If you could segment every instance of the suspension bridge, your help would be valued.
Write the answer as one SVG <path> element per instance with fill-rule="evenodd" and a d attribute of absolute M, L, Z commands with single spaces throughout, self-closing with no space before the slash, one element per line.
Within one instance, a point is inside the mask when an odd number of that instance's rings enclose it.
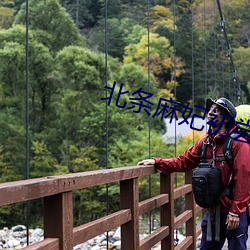
<path fill-rule="evenodd" d="M 71 250 L 77 245 L 87 241 L 101 234 L 105 234 L 117 227 L 121 227 L 121 250 L 147 250 L 153 248 L 156 244 L 160 244 L 162 250 L 172 250 L 197 249 L 197 240 L 201 234 L 201 228 L 197 217 L 207 212 L 196 204 L 193 197 L 191 181 L 192 172 L 185 173 L 184 185 L 176 187 L 174 174 L 165 175 L 157 172 L 154 166 L 127 166 L 110 169 L 108 162 L 108 130 L 108 106 L 106 110 L 106 169 L 37 178 L 29 178 L 29 62 L 29 25 L 29 12 L 27 0 L 26 9 L 26 131 L 26 179 L 17 181 L 0 183 L 0 206 L 25 203 L 42 198 L 43 212 L 44 240 L 28 246 L 22 249 L 29 250 Z M 108 211 L 106 215 L 90 222 L 74 227 L 74 212 L 73 192 L 79 190 L 111 184 L 112 183 L 119 183 L 120 209 L 112 213 Z M 219 25 L 225 40 L 234 86 L 234 97 L 242 104 L 241 87 L 237 74 L 231 47 L 229 42 L 225 20 L 219 0 L 216 0 L 220 16 Z M 155 209 L 159 209 L 160 217 L 159 227 L 142 240 L 139 236 L 140 228 L 140 217 L 151 212 Z M 150 178 L 155 174 L 160 185 L 160 191 L 156 196 L 152 196 L 145 200 L 140 200 L 139 185 L 139 178 L 148 177 L 150 189 L 152 184 Z M 179 197 L 183 197 L 184 211 L 177 216 L 175 214 L 175 202 Z M 176 245 L 176 230 L 181 227 L 185 228 L 184 239 Z M 108 49 L 107 32 L 105 32 L 105 57 L 106 69 L 108 69 Z M 150 46 L 148 46 L 148 89 L 150 89 Z M 194 71 L 192 66 L 192 99 L 194 104 L 195 94 Z M 173 80 L 176 84 L 176 53 L 174 48 L 174 60 Z M 150 121 L 148 121 L 149 144 L 148 154 L 151 158 L 150 139 Z M 148 44 L 150 44 L 150 15 L 148 15 Z M 194 43 L 192 34 L 192 65 L 194 61 Z M 105 82 L 108 87 L 108 71 L 106 70 Z M 148 13 L 150 13 L 150 1 L 147 1 Z M 107 0 L 105 6 L 107 21 Z M 105 21 L 105 31 L 109 29 Z M 176 97 L 176 85 L 173 91 Z M 223 250 L 228 248 L 226 242 Z M 174 12 L 176 4 L 173 0 Z M 204 56 L 206 64 L 206 51 Z M 177 27 L 174 22 L 173 28 Z M 176 146 L 176 135 L 175 137 L 175 148 Z M 206 85 L 206 75 L 204 80 Z M 175 35 L 173 39 L 175 44 Z M 205 87 L 205 96 L 207 91 Z M 248 240 L 249 250 L 250 245 Z"/>
<path fill-rule="evenodd" d="M 195 203 L 192 191 L 191 178 L 192 172 L 185 173 L 185 184 L 177 188 L 174 188 L 174 174 L 165 175 L 165 174 L 158 174 L 154 166 L 129 166 L 114 169 L 100 170 L 56 176 L 51 176 L 5 183 L 0 184 L 0 206 L 30 201 L 37 199 L 43 199 L 43 204 L 44 240 L 30 245 L 22 249 L 29 250 L 71 250 L 75 246 L 116 228 L 121 226 L 121 249 L 128 250 L 148 250 L 160 242 L 162 250 L 168 250 L 173 249 L 177 250 L 192 249 L 197 249 L 197 239 L 201 233 L 201 228 L 199 223 L 197 223 L 197 214 L 200 212 L 204 214 L 205 210 L 201 208 Z M 76 190 L 113 183 L 118 181 L 120 188 L 120 210 L 73 228 L 73 208 L 72 193 Z M 138 178 L 155 174 L 159 175 L 160 186 L 160 190 L 159 194 L 139 202 L 139 187 Z M 146 213 L 155 209 L 160 208 L 160 226 L 145 238 L 140 241 L 139 234 L 140 228 L 139 217 Z M 176 217 L 174 214 L 174 201 L 182 196 L 184 197 L 185 211 Z M 175 230 L 181 226 L 185 226 L 185 238 L 180 243 L 176 245 Z M 250 249 L 250 243 L 248 240 L 248 249 Z M 227 249 L 227 242 L 223 249 Z"/>
<path fill-rule="evenodd" d="M 101 170 L 56 176 L 51 176 L 0 184 L 0 206 L 38 199 L 43 199 L 44 220 L 44 240 L 23 248 L 26 250 L 54 250 L 58 249 L 65 250 L 72 250 L 74 246 L 117 227 L 121 227 L 121 249 L 132 250 L 137 250 L 149 249 L 159 242 L 161 242 L 161 249 L 196 249 L 196 239 L 201 234 L 201 229 L 196 222 L 196 214 L 202 209 L 195 204 L 190 183 L 191 173 L 187 173 L 185 178 L 186 184 L 178 188 L 174 189 L 174 178 L 173 174 L 167 175 L 159 174 L 160 188 L 160 193 L 156 196 L 139 202 L 139 192 L 138 177 L 147 176 L 158 174 L 153 166 L 131 166 L 113 169 Z M 120 210 L 85 224 L 73 228 L 73 214 L 72 191 L 111 183 L 118 182 L 120 187 Z M 143 240 L 139 240 L 139 216 L 160 207 L 160 227 L 153 232 Z M 174 216 L 174 200 L 181 196 L 185 196 L 185 211 L 177 217 Z M 185 239 L 175 247 L 175 230 L 183 224 L 185 223 L 186 231 Z"/>

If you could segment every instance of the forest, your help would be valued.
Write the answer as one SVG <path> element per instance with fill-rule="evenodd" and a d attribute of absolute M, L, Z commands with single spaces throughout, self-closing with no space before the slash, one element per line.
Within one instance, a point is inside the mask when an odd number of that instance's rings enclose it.
<path fill-rule="evenodd" d="M 216 0 L 151 0 L 146 1 L 138 0 L 2 0 L 0 5 L 0 183 L 18 180 L 101 169 L 130 166 L 145 158 L 156 156 L 167 158 L 180 154 L 203 134 L 191 131 L 189 135 L 178 139 L 175 145 L 162 140 L 162 136 L 166 131 L 166 126 L 161 114 L 157 112 L 157 106 L 165 100 L 172 100 L 172 105 L 181 104 L 176 116 L 180 117 L 185 107 L 191 107 L 195 115 L 201 115 L 197 106 L 205 106 L 206 97 L 228 97 L 236 105 L 250 102 L 250 2 L 246 0 L 220 0 L 224 19 L 220 18 Z M 106 198 L 107 186 L 74 192 L 74 212 L 75 226 L 96 218 L 107 212 Z M 25 204 L 0 207 L 0 227 L 15 225 L 25 220 Z M 157 176 L 150 180 L 151 187 L 147 178 L 140 179 L 140 199 L 144 199 L 150 194 L 158 193 L 159 183 Z M 30 224 L 42 226 L 42 200 L 30 202 Z M 109 211 L 115 211 L 119 206 L 119 185 L 115 183 L 108 187 Z M 225 22 L 230 51 L 226 43 L 222 30 L 221 21 Z M 233 72 L 228 53 L 233 56 L 237 77 Z M 182 178 L 176 176 L 176 186 L 182 184 Z M 142 94 L 147 104 L 138 105 Z"/>

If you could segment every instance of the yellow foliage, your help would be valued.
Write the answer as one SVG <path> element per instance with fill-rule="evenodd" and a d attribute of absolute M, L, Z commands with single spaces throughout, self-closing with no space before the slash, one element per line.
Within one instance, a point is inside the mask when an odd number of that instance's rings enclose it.
<path fill-rule="evenodd" d="M 184 139 L 190 140 L 194 140 L 194 142 L 196 142 L 204 137 L 205 132 L 203 131 L 199 131 L 191 129 L 190 129 L 189 133 L 184 136 Z"/>
<path fill-rule="evenodd" d="M 10 27 L 11 27 L 14 17 L 14 12 L 15 10 L 10 8 L 2 7 L 0 7 L 0 29 L 6 29 Z"/>
<path fill-rule="evenodd" d="M 205 135 L 205 131 L 198 131 L 191 129 L 190 129 L 189 133 L 185 135 L 186 136 L 180 138 L 177 143 L 177 155 L 183 154 L 186 150 L 199 140 L 203 138 Z"/>
<path fill-rule="evenodd" d="M 159 5 L 155 5 L 151 10 L 150 16 L 151 24 L 152 31 L 153 31 L 159 26 L 165 26 L 170 29 L 173 30 L 173 13 L 169 8 Z"/>
<path fill-rule="evenodd" d="M 173 53 L 173 47 L 171 47 L 170 43 L 165 37 L 161 37 L 155 33 L 150 33 L 149 40 L 150 38 L 150 66 L 151 72 L 155 74 L 159 74 L 164 72 L 164 70 L 171 69 L 173 68 L 173 63 L 171 57 Z M 138 44 L 131 44 L 125 47 L 125 52 L 124 63 L 129 63 L 133 62 L 138 63 L 142 66 L 146 73 L 148 69 L 148 36 L 144 34 Z"/>
<path fill-rule="evenodd" d="M 171 80 L 172 81 L 167 81 L 166 85 L 167 89 L 170 89 L 168 90 L 172 91 L 176 88 L 175 87 L 179 86 L 179 83 L 177 81 Z"/>
<path fill-rule="evenodd" d="M 165 89 L 160 89 L 158 93 L 159 97 L 162 98 L 167 99 L 172 98 L 175 96 L 169 91 L 171 90 Z"/>

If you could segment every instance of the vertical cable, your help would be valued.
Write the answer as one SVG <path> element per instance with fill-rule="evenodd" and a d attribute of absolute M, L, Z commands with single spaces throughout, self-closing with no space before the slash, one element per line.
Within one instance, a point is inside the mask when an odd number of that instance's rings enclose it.
<path fill-rule="evenodd" d="M 173 59 L 174 67 L 173 72 L 174 90 L 174 96 L 176 100 L 177 100 L 176 75 L 176 2 L 177 1 L 173 0 L 173 19 L 174 29 L 173 36 L 174 36 L 173 40 L 174 52 Z M 175 121 L 175 147 L 174 152 L 175 150 L 175 157 L 177 154 L 177 133 L 176 122 L 176 118 Z M 175 239 L 177 245 L 179 241 L 178 237 L 177 228 L 176 230 L 176 237 Z M 175 173 L 175 187 L 177 187 L 177 173 Z"/>
<path fill-rule="evenodd" d="M 108 26 L 107 22 L 108 16 L 108 0 L 105 0 L 105 70 L 106 68 L 105 75 L 105 81 L 107 87 L 108 85 Z M 109 147 L 108 140 L 109 137 L 108 130 L 108 91 L 106 88 L 106 169 L 108 169 L 108 164 L 109 166 L 108 159 L 108 145 Z M 108 215 L 109 207 L 109 187 L 107 183 L 106 185 L 106 215 Z M 107 233 L 107 250 L 108 248 L 108 231 Z"/>
<path fill-rule="evenodd" d="M 207 98 L 207 52 L 206 35 L 206 0 L 204 0 L 204 84 L 205 94 L 205 98 Z"/>
<path fill-rule="evenodd" d="M 229 78 L 228 82 L 229 88 L 229 98 L 231 101 L 231 78 L 230 74 L 231 70 L 231 66 L 229 64 Z"/>
<path fill-rule="evenodd" d="M 223 39 L 220 44 L 221 44 L 220 49 L 220 54 L 221 59 L 220 60 L 221 62 L 220 66 L 221 66 L 220 70 L 221 68 L 220 72 L 221 70 L 222 85 L 222 96 L 225 96 L 225 77 L 224 72 L 225 74 L 224 69 L 225 71 L 224 63 L 224 59 L 221 55 L 223 55 L 224 47 L 225 47 L 224 44 Z"/>
<path fill-rule="evenodd" d="M 25 49 L 26 57 L 26 174 L 25 179 L 29 179 L 29 2 L 30 1 L 26 0 L 26 45 Z M 29 208 L 30 210 L 29 202 L 26 202 L 25 213 L 26 211 L 26 221 L 27 237 L 27 245 L 29 245 Z"/>
<path fill-rule="evenodd" d="M 207 97 L 207 49 L 206 32 L 206 0 L 204 0 L 204 86 L 205 92 L 204 90 L 205 96 L 205 100 Z M 206 132 L 207 130 L 207 122 L 206 124 Z"/>
<path fill-rule="evenodd" d="M 176 4 L 175 0 L 173 0 L 173 24 L 174 28 L 173 33 L 173 45 L 174 49 L 173 60 L 173 72 L 174 90 L 174 96 L 176 100 L 177 98 L 176 81 Z M 177 153 L 177 133 L 176 122 L 176 118 L 175 120 L 175 133 L 174 154 L 176 157 Z M 175 172 L 175 187 L 177 187 L 177 175 Z"/>
<path fill-rule="evenodd" d="M 177 95 L 176 82 L 176 4 L 175 0 L 173 0 L 173 22 L 174 26 L 173 39 L 174 52 L 173 57 L 173 62 L 174 66 L 173 73 L 174 89 L 174 93 L 175 99 L 177 99 Z M 175 157 L 177 153 L 176 143 L 177 145 L 176 134 L 177 134 L 176 127 L 176 118 L 175 121 Z"/>
<path fill-rule="evenodd" d="M 215 26 L 216 22 L 215 6 L 215 0 L 213 1 L 214 11 L 214 88 L 216 96 L 217 98 L 217 64 L 216 60 L 217 52 L 217 39 L 216 24 Z"/>
<path fill-rule="evenodd" d="M 225 71 L 224 67 L 224 63 L 222 63 L 222 86 L 223 84 L 222 88 L 223 86 L 222 91 L 222 96 L 225 96 L 225 77 L 224 73 L 225 75 L 224 69 Z"/>
<path fill-rule="evenodd" d="M 148 91 L 150 94 L 150 0 L 148 0 Z M 148 146 L 149 144 L 148 150 L 148 154 L 149 158 L 151 157 L 150 140 L 150 115 L 148 118 Z"/>
<path fill-rule="evenodd" d="M 147 11 L 148 13 L 147 18 L 147 22 L 148 40 L 148 91 L 150 94 L 150 0 L 147 0 Z M 148 118 L 148 158 L 152 157 L 151 156 L 151 152 L 150 143 L 151 145 L 150 136 L 150 125 L 151 127 L 150 120 L 150 115 Z M 149 215 L 149 233 L 151 233 L 152 222 L 152 218 L 151 218 L 152 213 L 150 210 Z M 149 197 L 151 197 L 151 175 L 148 176 L 149 186 Z"/>
<path fill-rule="evenodd" d="M 236 95 L 237 91 L 236 84 L 236 77 L 235 79 L 233 75 L 233 91 L 234 103 L 236 103 Z M 233 74 L 234 76 L 234 72 L 233 70 Z"/>
<path fill-rule="evenodd" d="M 193 22 L 194 18 L 193 9 L 193 0 L 191 0 L 191 27 L 192 33 L 191 31 L 192 35 L 191 33 L 192 39 L 192 77 L 191 75 L 192 83 L 192 94 L 193 108 L 193 112 L 195 112 L 195 100 L 194 83 L 194 31 Z M 193 145 L 194 143 L 194 134 L 195 130 L 193 128 Z"/>
<path fill-rule="evenodd" d="M 76 25 L 79 29 L 79 0 L 76 0 Z"/>
<path fill-rule="evenodd" d="M 219 35 L 218 43 L 218 47 L 219 53 L 218 51 L 219 59 L 219 68 L 220 78 L 222 82 L 222 91 L 219 91 L 220 95 L 220 96 L 224 96 L 224 58 L 222 57 L 224 46 L 223 40 L 221 40 L 221 36 Z M 220 20 L 220 26 L 221 32 L 223 32 L 224 24 L 224 20 Z"/>
<path fill-rule="evenodd" d="M 235 100 L 235 92 L 237 92 L 238 103 L 240 104 L 242 101 L 241 92 L 241 88 L 239 80 L 236 88 L 237 77 L 236 70 L 233 59 L 231 46 L 228 39 L 226 28 L 224 17 L 222 13 L 222 9 L 221 7 L 220 0 L 217 0 L 217 4 L 221 20 L 221 24 L 223 24 L 223 29 L 222 29 L 227 46 L 227 55 L 230 61 L 230 73 L 232 68 L 233 80 L 233 88 L 234 102 Z M 230 78 L 229 81 L 229 97 L 231 100 L 231 93 Z M 222 25 L 221 26 L 222 28 Z"/>
<path fill-rule="evenodd" d="M 28 0 L 26 0 L 26 179 L 29 179 L 29 101 L 28 103 L 29 95 L 29 15 L 28 4 Z"/>

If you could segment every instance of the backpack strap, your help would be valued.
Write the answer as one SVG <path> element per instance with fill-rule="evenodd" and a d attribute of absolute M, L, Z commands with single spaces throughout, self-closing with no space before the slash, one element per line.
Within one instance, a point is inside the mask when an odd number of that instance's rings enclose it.
<path fill-rule="evenodd" d="M 203 142 L 202 145 L 202 150 L 200 158 L 200 162 L 207 162 L 205 161 L 206 159 L 206 154 L 207 148 L 207 144 Z"/>
<path fill-rule="evenodd" d="M 225 159 L 227 162 L 232 172 L 233 167 L 233 163 L 232 148 L 232 144 L 235 137 L 236 139 L 237 135 L 236 133 L 233 133 L 229 135 L 226 140 L 223 146 L 223 153 L 225 157 Z"/>
<path fill-rule="evenodd" d="M 216 214 L 215 223 L 215 241 L 220 241 L 220 206 L 218 203 L 215 207 Z M 211 216 L 211 212 L 212 208 L 206 208 L 208 209 L 207 214 L 208 212 L 207 225 L 207 233 L 206 240 L 210 242 L 212 241 L 212 233 Z M 200 158 L 200 162 L 203 163 L 205 163 L 207 159 L 206 158 L 207 144 L 203 142 L 202 146 L 202 150 Z M 220 160 L 223 158 L 219 158 L 216 160 Z M 213 161 L 215 160 L 214 158 Z"/>
<path fill-rule="evenodd" d="M 234 138 L 235 138 L 239 135 L 236 133 L 231 133 L 227 138 L 223 146 L 223 151 L 225 159 L 229 166 L 231 171 L 233 170 L 233 162 L 232 149 L 232 145 Z M 224 194 L 226 194 L 232 201 L 234 198 L 234 185 L 232 179 L 232 174 L 231 174 L 229 182 L 224 192 Z"/>

